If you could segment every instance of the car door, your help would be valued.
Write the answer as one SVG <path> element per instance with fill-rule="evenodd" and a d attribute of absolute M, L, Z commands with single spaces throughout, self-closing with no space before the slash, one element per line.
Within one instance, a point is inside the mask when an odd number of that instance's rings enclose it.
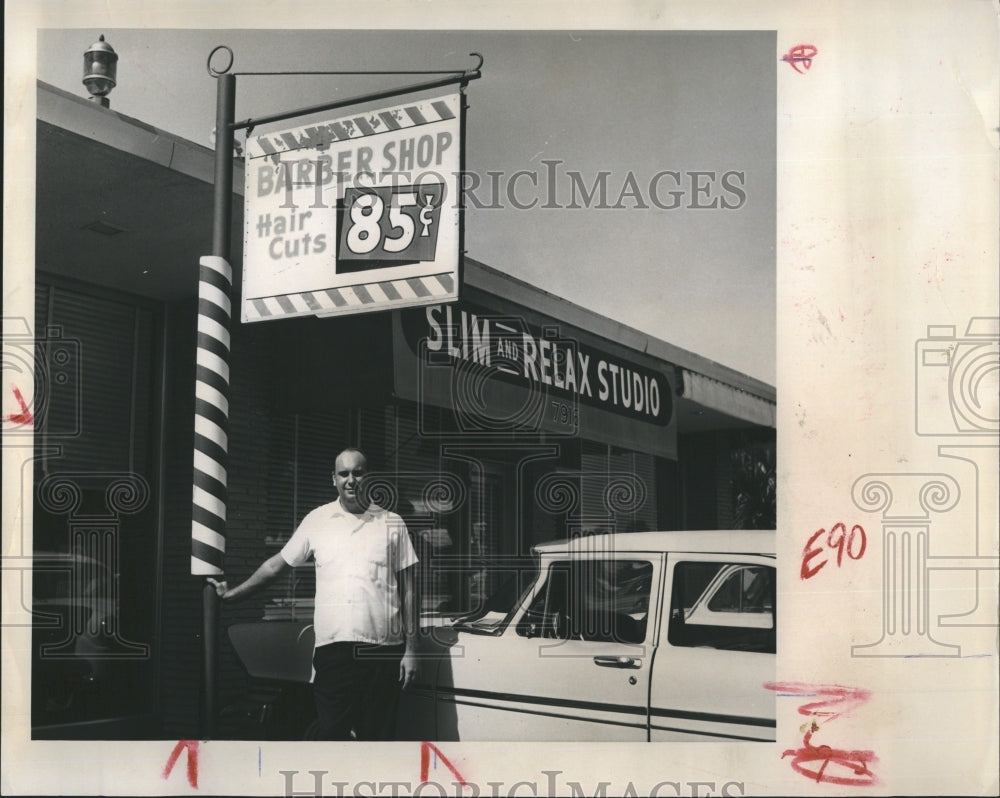
<path fill-rule="evenodd" d="M 656 553 L 589 552 L 584 555 L 549 552 L 542 557 L 539 578 L 514 613 L 501 635 L 486 635 L 462 631 L 438 673 L 437 694 L 438 734 L 444 739 L 478 740 L 643 741 L 648 739 L 648 697 L 653 642 L 657 628 L 663 555 Z"/>
<path fill-rule="evenodd" d="M 728 739 L 775 740 L 775 695 L 763 685 L 775 679 L 775 557 L 760 555 L 672 553 L 667 557 L 665 604 L 660 623 L 660 638 L 653 666 L 653 678 L 650 695 L 651 741 Z"/>

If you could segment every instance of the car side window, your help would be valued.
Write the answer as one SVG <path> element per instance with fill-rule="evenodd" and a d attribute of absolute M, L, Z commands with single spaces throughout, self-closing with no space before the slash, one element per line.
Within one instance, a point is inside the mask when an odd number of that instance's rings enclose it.
<path fill-rule="evenodd" d="M 576 561 L 558 561 L 551 563 L 543 589 L 536 595 L 517 627 L 517 634 L 528 637 L 599 642 L 640 643 L 645 641 L 653 568 L 649 560 L 587 559 Z"/>
<path fill-rule="evenodd" d="M 671 645 L 685 647 L 701 647 L 771 653 L 775 653 L 775 570 L 773 566 L 743 562 L 701 562 L 692 560 L 679 562 L 674 566 L 668 636 Z"/>

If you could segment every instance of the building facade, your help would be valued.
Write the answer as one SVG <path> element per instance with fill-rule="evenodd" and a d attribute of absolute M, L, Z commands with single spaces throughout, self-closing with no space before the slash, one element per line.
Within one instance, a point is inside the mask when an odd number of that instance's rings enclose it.
<path fill-rule="evenodd" d="M 421 610 L 427 615 L 474 610 L 494 591 L 501 576 L 494 564 L 523 558 L 540 541 L 604 531 L 729 528 L 737 524 L 740 455 L 773 464 L 775 442 L 775 388 L 509 277 L 502 266 L 465 258 L 459 303 L 364 315 L 232 323 L 226 577 L 238 583 L 280 547 L 309 509 L 333 499 L 332 458 L 348 444 L 368 453 L 376 500 L 404 516 L 421 560 Z M 203 578 L 190 576 L 191 510 L 198 259 L 211 245 L 213 152 L 43 84 L 38 88 L 35 305 L 37 413 L 33 533 L 36 573 L 46 572 L 49 625 L 36 619 L 32 728 L 38 738 L 193 738 L 199 733 Z M 224 608 L 221 621 L 309 619 L 313 575 L 303 567 L 250 601 Z M 227 707 L 248 692 L 247 675 L 223 637 L 217 705 Z M 236 195 L 232 230 L 234 285 L 240 286 L 242 199 Z M 100 628 L 101 657 L 87 650 L 90 627 Z"/>

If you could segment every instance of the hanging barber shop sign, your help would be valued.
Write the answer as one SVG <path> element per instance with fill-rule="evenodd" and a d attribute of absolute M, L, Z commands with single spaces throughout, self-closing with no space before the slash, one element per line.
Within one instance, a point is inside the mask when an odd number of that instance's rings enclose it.
<path fill-rule="evenodd" d="M 457 93 L 248 138 L 245 174 L 245 224 L 242 320 L 248 322 L 307 315 L 339 315 L 452 301 L 458 298 L 461 119 L 461 94 Z"/>

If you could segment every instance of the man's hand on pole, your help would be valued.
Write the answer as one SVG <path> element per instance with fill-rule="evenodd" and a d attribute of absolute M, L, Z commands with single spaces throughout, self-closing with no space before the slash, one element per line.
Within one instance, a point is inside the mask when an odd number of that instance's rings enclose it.
<path fill-rule="evenodd" d="M 226 581 L 218 581 L 210 577 L 207 577 L 207 581 L 213 585 L 219 598 L 224 599 L 228 591 L 228 585 Z"/>
<path fill-rule="evenodd" d="M 255 572 L 245 581 L 229 590 L 227 580 L 219 581 L 207 576 L 207 581 L 213 585 L 219 598 L 225 600 L 241 599 L 253 593 L 271 581 L 290 567 L 279 552 L 261 564 Z"/>

